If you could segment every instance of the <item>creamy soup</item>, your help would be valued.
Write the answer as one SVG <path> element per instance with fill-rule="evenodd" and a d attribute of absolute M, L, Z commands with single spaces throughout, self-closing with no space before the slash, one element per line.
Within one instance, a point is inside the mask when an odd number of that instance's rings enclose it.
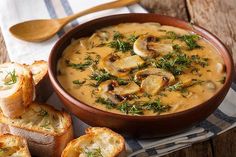
<path fill-rule="evenodd" d="M 96 108 L 110 112 L 121 114 L 136 115 L 145 115 L 143 116 L 153 115 L 168 114 L 186 110 L 202 103 L 212 97 L 224 84 L 226 74 L 223 60 L 215 47 L 206 40 L 200 36 L 179 28 L 161 25 L 157 23 L 125 23 L 100 29 L 90 36 L 71 41 L 71 43 L 64 51 L 58 63 L 58 71 L 57 78 L 66 91 L 79 100 Z"/>

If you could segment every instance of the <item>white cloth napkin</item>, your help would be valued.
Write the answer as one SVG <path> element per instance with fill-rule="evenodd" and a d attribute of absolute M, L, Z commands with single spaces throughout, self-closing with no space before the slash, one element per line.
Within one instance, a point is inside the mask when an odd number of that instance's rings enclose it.
<path fill-rule="evenodd" d="M 8 30 L 11 25 L 27 20 L 45 18 L 60 18 L 99 4 L 109 2 L 112 0 L 0 0 L 0 25 L 11 61 L 22 63 L 27 63 L 29 64 L 36 60 L 47 60 L 52 47 L 61 35 L 76 25 L 100 17 L 115 14 L 128 13 L 132 12 L 143 13 L 147 12 L 141 6 L 137 5 L 103 11 L 84 16 L 66 26 L 60 33 L 50 40 L 40 43 L 31 43 L 22 41 L 15 38 L 10 34 Z M 236 89 L 236 85 L 233 85 L 226 98 L 219 108 L 206 120 L 197 126 L 184 133 L 169 137 L 160 139 L 141 140 L 130 138 L 126 138 L 126 145 L 129 156 L 143 156 L 141 157 L 150 156 L 161 156 L 172 152 L 189 146 L 195 142 L 205 140 L 236 126 L 236 93 L 232 88 Z M 84 133 L 84 129 L 88 127 L 87 125 L 74 116 L 73 117 L 74 129 L 77 137 Z M 63 106 L 55 94 L 53 94 L 48 101 L 49 104 L 53 104 L 56 108 L 61 109 Z"/>

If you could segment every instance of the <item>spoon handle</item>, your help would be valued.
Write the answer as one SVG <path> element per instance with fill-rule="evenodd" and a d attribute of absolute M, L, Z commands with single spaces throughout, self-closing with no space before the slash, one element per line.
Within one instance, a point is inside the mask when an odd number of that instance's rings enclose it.
<path fill-rule="evenodd" d="M 116 1 L 103 4 L 90 8 L 75 14 L 69 16 L 64 18 L 58 19 L 59 21 L 62 25 L 62 27 L 64 26 L 71 21 L 72 21 L 78 18 L 79 17 L 92 13 L 99 11 L 115 8 L 116 8 L 129 5 L 134 4 L 139 2 L 141 0 L 116 0 Z"/>

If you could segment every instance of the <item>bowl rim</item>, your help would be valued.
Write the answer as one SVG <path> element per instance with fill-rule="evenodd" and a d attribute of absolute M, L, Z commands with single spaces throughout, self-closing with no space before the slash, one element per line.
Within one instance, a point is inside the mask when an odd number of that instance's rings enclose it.
<path fill-rule="evenodd" d="M 221 40 L 213 34 L 202 27 L 192 23 L 187 22 L 183 20 L 177 18 L 164 15 L 157 14 L 151 13 L 128 13 L 124 14 L 112 15 L 103 17 L 88 21 L 73 28 L 62 36 L 56 43 L 53 47 L 49 56 L 48 63 L 48 71 L 50 80 L 56 93 L 61 95 L 67 100 L 75 106 L 96 114 L 101 114 L 105 116 L 111 116 L 117 118 L 137 120 L 153 120 L 169 118 L 177 117 L 182 115 L 186 115 L 188 113 L 192 113 L 193 110 L 200 109 L 207 105 L 215 99 L 226 90 L 228 91 L 232 82 L 233 74 L 233 69 L 234 69 L 232 56 L 231 56 L 229 51 Z M 144 115 L 132 115 L 120 114 L 102 110 L 87 104 L 76 98 L 67 92 L 62 86 L 58 80 L 56 74 L 52 71 L 53 67 L 52 63 L 55 58 L 52 57 L 55 55 L 57 48 L 60 47 L 60 44 L 66 41 L 67 36 L 70 36 L 70 40 L 72 39 L 71 35 L 82 27 L 87 25 L 91 23 L 96 23 L 100 21 L 106 20 L 110 20 L 118 18 L 126 18 L 129 16 L 140 16 L 138 15 L 147 16 L 154 16 L 157 18 L 165 18 L 171 21 L 177 22 L 182 24 L 186 26 L 188 24 L 191 28 L 192 32 L 196 31 L 200 32 L 205 35 L 215 41 L 213 42 L 208 41 L 214 46 L 220 46 L 217 49 L 222 58 L 223 58 L 224 62 L 228 61 L 228 64 L 225 83 L 222 88 L 216 92 L 213 96 L 202 103 L 188 109 L 181 111 L 173 113 L 161 115 L 150 115 L 152 116 Z M 131 21 L 126 23 L 132 23 Z M 111 26 L 109 23 L 107 26 Z M 55 61 L 58 63 L 58 60 Z M 146 21 L 149 22 L 151 21 Z M 176 27 L 178 26 L 173 26 Z"/>

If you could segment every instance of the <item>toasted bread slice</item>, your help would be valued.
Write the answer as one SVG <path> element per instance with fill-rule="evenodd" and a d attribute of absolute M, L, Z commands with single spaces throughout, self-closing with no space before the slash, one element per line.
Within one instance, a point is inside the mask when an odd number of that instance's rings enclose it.
<path fill-rule="evenodd" d="M 63 111 L 63 112 L 56 110 L 51 106 L 47 105 L 44 105 L 33 102 L 28 108 L 25 112 L 20 118 L 12 119 L 6 117 L 0 112 L 0 119 L 1 127 L 0 132 L 1 130 L 3 134 L 7 132 L 14 135 L 18 135 L 26 138 L 29 146 L 30 151 L 32 155 L 47 157 L 59 157 L 68 142 L 73 139 L 73 132 L 71 119 L 70 115 Z"/>
<path fill-rule="evenodd" d="M 0 157 L 31 157 L 30 152 L 29 152 L 26 140 L 23 137 L 7 134 L 0 136 Z"/>
<path fill-rule="evenodd" d="M 26 66 L 18 64 L 19 63 L 5 63 L 1 65 L 0 66 L 0 106 L 2 111 L 5 116 L 12 118 L 18 117 L 22 115 L 29 104 L 33 101 L 35 94 L 34 84 L 32 74 L 30 70 Z"/>
<path fill-rule="evenodd" d="M 107 128 L 93 127 L 92 128 L 88 128 L 85 135 L 81 136 L 78 138 L 71 141 L 66 147 L 63 152 L 61 157 L 87 157 L 91 156 L 102 157 L 121 157 L 125 156 L 125 143 L 124 138 L 120 135 Z"/>
<path fill-rule="evenodd" d="M 49 79 L 48 72 L 48 63 L 46 61 L 40 60 L 41 61 L 36 61 L 31 65 L 28 66 L 32 73 L 36 91 L 36 101 L 39 102 L 46 102 L 46 101 L 51 94 L 53 93 L 53 89 L 51 83 Z"/>

